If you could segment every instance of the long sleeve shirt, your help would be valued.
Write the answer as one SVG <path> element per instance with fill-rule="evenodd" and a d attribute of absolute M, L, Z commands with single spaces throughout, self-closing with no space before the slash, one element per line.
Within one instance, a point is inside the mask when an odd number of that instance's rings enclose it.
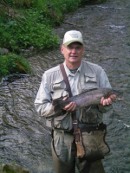
<path fill-rule="evenodd" d="M 58 117 L 55 113 L 54 107 L 52 103 L 53 100 L 59 98 L 63 96 L 68 96 L 68 92 L 66 91 L 66 87 L 59 65 L 57 66 L 52 68 L 46 71 L 43 75 L 40 87 L 39 88 L 35 101 L 35 106 L 36 110 L 40 116 L 42 116 L 46 117 L 48 126 L 51 126 L 53 120 L 53 124 L 56 128 L 71 129 L 72 127 L 72 118 L 69 112 L 63 114 L 62 111 L 58 115 Z M 83 92 L 83 91 L 95 88 L 111 88 L 108 78 L 103 68 L 96 64 L 91 63 L 87 61 L 82 61 L 81 65 L 80 66 L 77 70 L 75 74 L 74 74 L 69 70 L 64 62 L 65 71 L 66 71 L 73 95 L 76 95 Z M 103 120 L 102 119 L 103 112 L 107 111 L 107 107 L 99 106 L 93 106 L 88 108 L 88 107 L 77 110 L 77 114 L 78 118 L 81 123 L 99 123 Z"/>

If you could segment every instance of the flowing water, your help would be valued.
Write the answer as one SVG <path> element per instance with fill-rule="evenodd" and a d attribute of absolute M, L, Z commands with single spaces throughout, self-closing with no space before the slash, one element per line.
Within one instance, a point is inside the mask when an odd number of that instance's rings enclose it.
<path fill-rule="evenodd" d="M 103 162 L 106 172 L 107 173 L 130 173 L 130 97 L 130 1 L 126 0 L 108 0 L 106 3 L 86 6 L 77 10 L 75 13 L 67 15 L 63 24 L 58 28 L 56 28 L 54 32 L 59 35 L 61 41 L 64 34 L 67 30 L 75 29 L 79 30 L 83 33 L 86 47 L 84 59 L 85 59 L 98 64 L 102 66 L 106 71 L 113 87 L 122 91 L 124 96 L 121 99 L 114 103 L 113 107 L 114 109 L 108 114 L 104 115 L 104 121 L 108 127 L 107 140 L 112 152 L 105 158 Z M 33 69 L 35 75 L 31 76 L 27 75 L 22 75 L 20 79 L 19 76 L 15 76 L 15 81 L 13 77 L 3 79 L 0 85 L 0 163 L 16 163 L 28 169 L 33 173 L 54 173 L 51 156 L 50 145 L 51 138 L 46 127 L 44 125 L 45 120 L 43 117 L 39 117 L 36 112 L 34 106 L 34 101 L 41 79 L 42 73 L 47 69 L 63 61 L 63 59 L 59 49 L 43 53 L 38 53 L 28 57 Z"/>

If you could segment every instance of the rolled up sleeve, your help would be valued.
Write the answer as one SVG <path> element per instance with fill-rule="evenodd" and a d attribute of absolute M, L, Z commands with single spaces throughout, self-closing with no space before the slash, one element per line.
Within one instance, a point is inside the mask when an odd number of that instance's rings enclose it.
<path fill-rule="evenodd" d="M 99 80 L 99 84 L 100 88 L 112 88 L 106 73 L 104 69 L 102 69 L 100 75 Z M 113 108 L 112 105 L 107 106 L 99 105 L 98 108 L 99 106 L 99 111 L 103 113 L 106 113 L 107 112 Z"/>
<path fill-rule="evenodd" d="M 100 88 L 111 88 L 111 85 L 105 71 L 104 70 L 103 68 L 102 70 L 99 77 L 99 82 Z"/>

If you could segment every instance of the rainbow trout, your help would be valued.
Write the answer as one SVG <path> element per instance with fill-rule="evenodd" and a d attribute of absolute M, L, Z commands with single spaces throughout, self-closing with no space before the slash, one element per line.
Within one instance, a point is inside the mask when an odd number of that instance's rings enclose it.
<path fill-rule="evenodd" d="M 120 91 L 109 88 L 100 88 L 98 89 L 92 89 L 88 91 L 88 90 L 78 95 L 77 95 L 70 97 L 66 98 L 68 99 L 63 100 L 63 97 L 53 100 L 53 105 L 55 106 L 55 110 L 59 109 L 63 109 L 65 106 L 71 102 L 75 102 L 76 103 L 78 108 L 80 108 L 92 105 L 96 105 L 100 104 L 100 101 L 102 97 L 108 98 L 106 97 L 108 97 L 112 94 L 118 95 L 122 93 Z"/>

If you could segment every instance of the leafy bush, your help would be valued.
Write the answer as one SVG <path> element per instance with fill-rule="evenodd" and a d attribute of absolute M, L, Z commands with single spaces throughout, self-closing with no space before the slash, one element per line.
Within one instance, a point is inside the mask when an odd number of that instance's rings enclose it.
<path fill-rule="evenodd" d="M 0 36 L 1 34 L 0 41 L 0 47 L 5 47 L 11 50 L 12 51 L 18 51 L 21 49 L 25 49 L 32 46 L 38 49 L 42 49 L 54 47 L 57 45 L 58 41 L 58 37 L 54 35 L 50 26 L 46 24 L 40 23 L 35 20 L 34 19 L 35 16 L 33 15 L 29 15 L 25 18 L 21 18 L 20 20 L 14 20 L 10 21 L 7 23 L 2 25 L 0 29 Z"/>
<path fill-rule="evenodd" d="M 3 17 L 0 17 L 1 24 L 0 31 L 0 47 L 5 47 L 14 52 L 20 52 L 21 49 L 26 49 L 32 46 L 37 49 L 45 49 L 52 48 L 58 45 L 58 37 L 53 33 L 53 29 L 52 28 L 57 25 L 61 24 L 64 18 L 64 14 L 68 12 L 73 11 L 77 8 L 80 2 L 80 0 L 7 0 L 2 2 L 3 13 L 2 11 L 3 14 L 5 9 L 6 20 L 3 20 Z"/>
<path fill-rule="evenodd" d="M 44 17 L 49 18 L 49 19 L 51 22 L 51 24 L 56 25 L 58 25 L 62 23 L 64 18 L 64 16 L 65 12 L 67 14 L 69 12 L 71 12 L 77 9 L 79 5 L 81 0 L 51 0 L 53 1 L 49 1 L 48 4 L 46 1 L 46 6 L 42 6 L 42 13 Z"/>
<path fill-rule="evenodd" d="M 81 3 L 96 2 L 98 3 L 106 0 L 5 0 L 1 0 L 0 5 L 0 21 L 1 25 L 0 30 L 0 47 L 9 49 L 11 52 L 20 53 L 22 49 L 27 49 L 32 46 L 38 50 L 54 48 L 58 45 L 58 38 L 53 31 L 54 26 L 60 25 L 63 21 L 65 14 L 70 12 L 76 10 Z M 15 54 L 10 54 L 6 55 L 0 55 L 0 77 L 13 73 L 30 73 L 30 67 L 26 59 L 22 58 Z"/>
<path fill-rule="evenodd" d="M 2 78 L 4 76 L 15 73 L 21 73 L 25 74 L 27 73 L 31 73 L 31 68 L 27 60 L 24 58 L 18 55 L 14 54 L 6 54 L 8 55 L 4 55 L 0 56 L 0 78 Z"/>
<path fill-rule="evenodd" d="M 80 0 L 5 0 L 0 1 L 0 21 L 1 25 L 0 30 L 0 48 L 6 48 L 12 52 L 19 53 L 21 52 L 21 49 L 27 49 L 32 46 L 38 50 L 45 49 L 49 49 L 58 46 L 58 38 L 53 31 L 53 27 L 61 24 L 64 18 L 64 14 L 73 11 L 79 6 Z M 10 54 L 6 55 L 0 55 L 0 77 L 5 76 L 9 74 L 16 73 L 30 73 L 30 68 L 27 60 L 15 54 Z"/>
<path fill-rule="evenodd" d="M 7 4 L 12 7 L 14 6 L 17 7 L 28 7 L 28 8 L 32 6 L 33 0 L 5 0 L 7 1 L 3 0 L 2 0 L 4 4 Z"/>

